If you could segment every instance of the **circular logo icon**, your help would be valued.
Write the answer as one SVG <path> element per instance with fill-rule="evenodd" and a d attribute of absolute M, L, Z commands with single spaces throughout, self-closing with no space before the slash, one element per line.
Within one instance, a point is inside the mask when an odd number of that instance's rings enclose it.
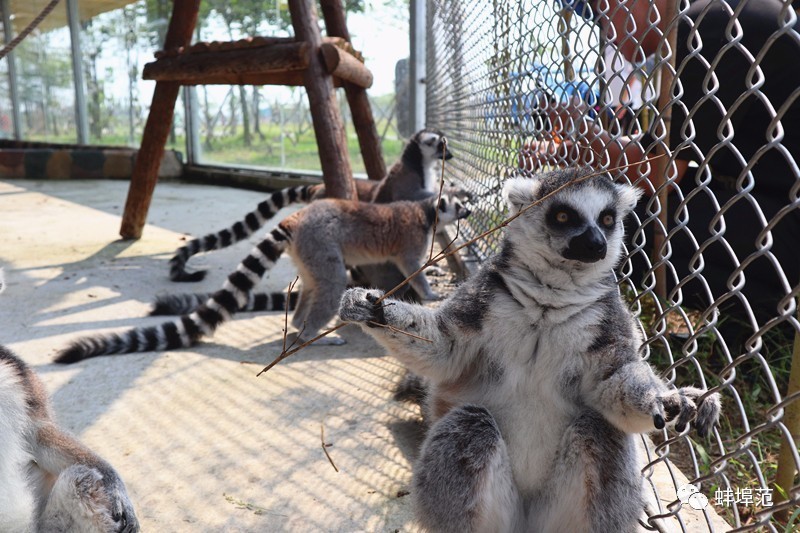
<path fill-rule="evenodd" d="M 689 506 L 695 510 L 701 510 L 705 509 L 708 505 L 708 499 L 703 493 L 696 492 L 688 498 L 688 502 Z"/>

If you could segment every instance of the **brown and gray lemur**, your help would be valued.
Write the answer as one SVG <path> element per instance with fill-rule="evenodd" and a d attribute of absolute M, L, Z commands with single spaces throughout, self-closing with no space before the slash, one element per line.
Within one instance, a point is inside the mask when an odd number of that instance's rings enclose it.
<path fill-rule="evenodd" d="M 411 137 L 404 148 L 400 158 L 381 181 L 356 179 L 355 183 L 359 202 L 386 203 L 401 200 L 418 200 L 438 192 L 438 164 L 453 157 L 440 130 L 423 129 Z M 224 248 L 247 238 L 260 228 L 282 208 L 295 203 L 308 203 L 325 197 L 325 185 L 314 185 L 291 187 L 274 192 L 255 209 L 230 227 L 191 241 L 178 249 L 170 261 L 170 280 L 181 282 L 195 282 L 204 279 L 205 271 L 187 272 L 186 262 L 194 255 L 203 252 Z"/>
<path fill-rule="evenodd" d="M 56 362 L 70 363 L 99 355 L 170 349 L 194 345 L 203 335 L 209 335 L 247 303 L 253 288 L 286 250 L 298 269 L 302 287 L 292 323 L 305 339 L 313 338 L 322 327 L 336 315 L 341 296 L 347 286 L 347 266 L 390 261 L 407 277 L 420 268 L 429 249 L 435 222 L 441 226 L 470 215 L 457 196 L 444 195 L 440 198 L 432 196 L 422 200 L 375 204 L 334 199 L 319 200 L 288 216 L 260 242 L 229 276 L 222 289 L 213 294 L 203 305 L 173 321 L 153 327 L 135 329 L 119 334 L 79 339 L 57 356 Z M 425 299 L 437 299 L 437 295 L 432 291 L 423 271 L 410 279 L 410 283 Z M 172 308 L 182 309 L 184 300 L 162 296 L 157 307 L 167 312 Z M 320 340 L 319 344 L 343 344 L 344 339 L 330 335 Z"/>

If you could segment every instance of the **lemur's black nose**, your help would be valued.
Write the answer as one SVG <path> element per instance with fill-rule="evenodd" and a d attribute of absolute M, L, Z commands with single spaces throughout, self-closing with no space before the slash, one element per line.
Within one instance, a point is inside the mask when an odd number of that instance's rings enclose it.
<path fill-rule="evenodd" d="M 452 153 L 448 150 L 446 146 L 444 148 L 444 159 L 447 160 L 452 159 L 453 157 Z"/>
<path fill-rule="evenodd" d="M 586 231 L 570 240 L 568 248 L 564 251 L 563 256 L 568 259 L 589 263 L 595 262 L 605 258 L 607 250 L 607 244 L 604 235 L 595 227 L 590 227 Z"/>

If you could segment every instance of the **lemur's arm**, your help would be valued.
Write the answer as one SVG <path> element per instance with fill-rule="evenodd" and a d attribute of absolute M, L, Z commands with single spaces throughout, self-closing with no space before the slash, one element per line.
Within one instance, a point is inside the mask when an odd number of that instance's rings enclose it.
<path fill-rule="evenodd" d="M 705 391 L 692 387 L 671 389 L 659 378 L 655 376 L 650 366 L 635 355 L 631 358 L 626 358 L 626 362 L 607 367 L 589 393 L 588 404 L 595 408 L 616 427 L 628 433 L 645 433 L 662 428 L 668 423 L 674 421 L 677 431 L 683 431 L 687 425 L 694 420 L 693 424 L 701 437 L 707 434 L 718 420 L 721 408 L 718 394 L 712 394 L 701 399 Z"/>
<path fill-rule="evenodd" d="M 439 325 L 436 310 L 396 300 L 388 299 L 378 304 L 374 303 L 383 295 L 382 291 L 354 288 L 345 292 L 342 298 L 339 313 L 343 321 L 357 323 L 391 353 L 416 373 L 438 381 L 458 376 L 466 362 L 461 355 L 451 353 L 453 341 Z"/>

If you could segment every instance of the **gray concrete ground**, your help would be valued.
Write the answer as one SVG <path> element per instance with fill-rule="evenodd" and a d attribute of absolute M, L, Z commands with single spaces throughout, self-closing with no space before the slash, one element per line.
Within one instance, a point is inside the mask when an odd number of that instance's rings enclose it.
<path fill-rule="evenodd" d="M 411 467 L 422 432 L 417 408 L 391 401 L 391 390 L 403 371 L 399 364 L 357 329 L 348 326 L 342 333 L 349 343 L 339 347 L 309 347 L 260 377 L 255 374 L 281 352 L 283 313 L 244 314 L 220 328 L 214 337 L 191 349 L 96 358 L 68 367 L 50 363 L 56 351 L 78 335 L 156 323 L 162 319 L 145 317 L 149 303 L 158 292 L 210 291 L 219 288 L 225 276 L 249 250 L 245 243 L 191 261 L 211 270 L 201 284 L 173 284 L 167 278 L 167 260 L 190 231 L 200 235 L 227 226 L 256 205 L 265 194 L 224 188 L 164 183 L 158 185 L 143 239 L 135 242 L 118 241 L 119 219 L 128 189 L 124 181 L 0 181 L 0 265 L 5 266 L 8 289 L 0 299 L 0 342 L 9 346 L 38 371 L 51 394 L 58 420 L 116 467 L 127 483 L 144 531 L 172 532 L 187 531 L 414 531 L 408 495 Z M 266 290 L 284 290 L 296 274 L 285 257 L 266 278 Z M 664 505 L 676 498 L 669 477 L 661 492 Z M 322 451 L 322 430 L 326 444 L 337 472 Z M 693 516 L 682 511 L 683 519 L 692 531 Z"/>

